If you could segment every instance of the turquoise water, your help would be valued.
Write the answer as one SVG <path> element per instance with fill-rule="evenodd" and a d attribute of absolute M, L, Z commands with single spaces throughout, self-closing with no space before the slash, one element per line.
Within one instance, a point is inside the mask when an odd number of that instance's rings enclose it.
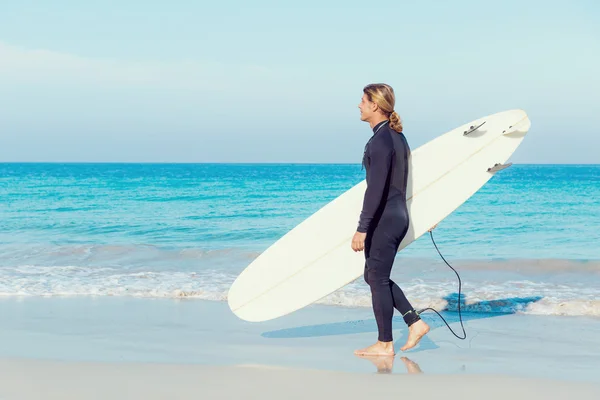
<path fill-rule="evenodd" d="M 6 296 L 23 295 L 79 295 L 190 296 L 224 301 L 228 286 L 239 272 L 267 247 L 305 218 L 364 178 L 360 165 L 126 164 L 0 164 L 0 293 Z M 484 263 L 488 267 L 472 267 L 474 289 L 481 288 L 484 282 L 493 286 L 484 293 L 471 297 L 491 301 L 490 292 L 520 296 L 537 287 L 552 292 L 567 279 L 570 286 L 558 301 L 595 301 L 600 292 L 598 283 L 600 203 L 600 165 L 515 165 L 496 176 L 435 230 L 435 240 L 446 258 L 454 261 L 454 265 Z M 413 268 L 405 272 L 407 282 L 423 282 L 421 297 L 440 302 L 439 290 L 455 290 L 454 276 L 442 267 L 429 237 L 425 235 L 399 254 L 405 260 L 416 260 L 412 265 L 439 269 L 428 281 Z M 368 304 L 364 285 L 357 281 L 329 299 L 331 303 L 351 306 Z M 525 278 L 516 266 L 516 261 L 532 266 Z M 516 286 L 507 282 L 520 282 L 529 291 L 513 292 Z M 559 270 L 564 279 L 559 282 L 551 271 Z M 552 268 L 546 269 L 538 260 L 546 260 Z"/>

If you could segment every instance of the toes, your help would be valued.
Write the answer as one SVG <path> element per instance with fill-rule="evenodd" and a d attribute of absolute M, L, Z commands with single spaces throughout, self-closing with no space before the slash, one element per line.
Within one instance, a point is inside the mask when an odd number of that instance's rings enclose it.
<path fill-rule="evenodd" d="M 417 342 L 411 341 L 412 342 L 408 342 L 400 349 L 403 351 L 405 351 L 416 346 Z"/>

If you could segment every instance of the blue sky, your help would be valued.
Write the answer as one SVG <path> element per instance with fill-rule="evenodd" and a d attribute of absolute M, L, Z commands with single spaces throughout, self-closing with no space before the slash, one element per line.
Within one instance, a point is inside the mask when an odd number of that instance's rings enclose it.
<path fill-rule="evenodd" d="M 166 2 L 133 1 L 2 0 L 0 8 L 0 161 L 252 162 L 360 162 L 363 147 L 370 134 L 369 126 L 359 120 L 358 104 L 364 84 L 385 81 L 394 87 L 397 97 L 396 109 L 403 119 L 409 144 L 414 148 L 459 125 L 485 115 L 513 108 L 526 109 L 532 121 L 532 130 L 511 161 L 522 163 L 600 163 L 600 27 L 600 7 L 595 0 L 579 1 L 385 1 L 211 1 L 173 0 Z"/>

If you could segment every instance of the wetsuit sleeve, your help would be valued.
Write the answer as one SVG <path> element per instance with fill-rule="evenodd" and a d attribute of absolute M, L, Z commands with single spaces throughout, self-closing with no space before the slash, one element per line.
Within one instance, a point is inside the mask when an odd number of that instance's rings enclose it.
<path fill-rule="evenodd" d="M 375 214 L 381 203 L 391 166 L 394 153 L 394 149 L 379 141 L 377 142 L 372 142 L 372 149 L 370 149 L 370 162 L 367 183 L 367 187 L 363 201 L 363 205 L 357 230 L 359 232 L 366 233 Z"/>

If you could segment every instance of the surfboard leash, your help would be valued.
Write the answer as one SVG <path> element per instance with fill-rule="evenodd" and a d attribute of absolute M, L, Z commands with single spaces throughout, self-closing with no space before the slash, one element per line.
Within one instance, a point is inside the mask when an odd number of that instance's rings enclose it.
<path fill-rule="evenodd" d="M 453 335 L 459 339 L 463 340 L 467 337 L 465 329 L 463 323 L 461 311 L 461 292 L 462 284 L 460 276 L 456 270 L 448 263 L 441 253 L 434 239 L 432 230 L 429 231 L 432 241 L 438 253 L 447 266 L 453 270 L 457 276 L 459 284 L 458 297 L 458 310 L 459 318 L 461 326 L 463 333 L 462 337 L 457 335 L 450 326 L 443 316 L 436 310 L 430 307 L 422 309 L 416 312 L 419 315 L 425 311 L 430 310 L 434 312 L 441 318 Z"/>

